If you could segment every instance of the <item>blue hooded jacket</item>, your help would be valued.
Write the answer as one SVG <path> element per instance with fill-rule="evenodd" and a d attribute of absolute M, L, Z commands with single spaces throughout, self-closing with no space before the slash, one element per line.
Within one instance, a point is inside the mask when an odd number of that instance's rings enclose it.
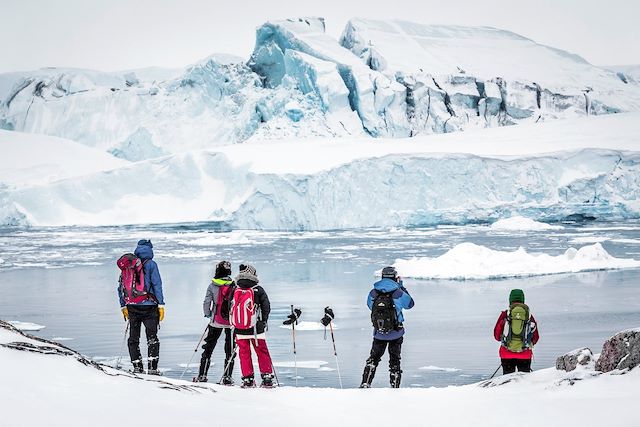
<path fill-rule="evenodd" d="M 391 292 L 397 314 L 398 322 L 404 322 L 403 309 L 411 309 L 414 305 L 414 300 L 403 286 L 402 281 L 398 282 L 388 278 L 384 278 L 373 284 L 374 287 L 368 295 L 367 304 L 370 310 L 372 309 L 374 300 L 380 292 L 386 293 Z M 374 329 L 374 338 L 376 339 L 388 341 L 397 339 L 404 335 L 404 327 L 402 327 L 395 331 L 384 334 L 379 332 Z"/>
<path fill-rule="evenodd" d="M 136 305 L 164 305 L 162 282 L 157 263 L 153 259 L 153 246 L 150 240 L 140 240 L 134 253 L 137 257 L 141 259 L 143 263 L 145 283 L 145 289 L 156 297 L 157 303 L 152 299 L 148 299 Z M 124 298 L 118 286 L 118 294 L 121 307 L 125 306 Z"/>

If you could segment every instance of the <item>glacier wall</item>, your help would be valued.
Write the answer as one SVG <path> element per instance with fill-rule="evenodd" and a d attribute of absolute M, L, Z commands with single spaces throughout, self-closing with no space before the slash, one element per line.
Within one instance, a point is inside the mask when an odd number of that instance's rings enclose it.
<path fill-rule="evenodd" d="M 350 20 L 339 41 L 327 34 L 321 17 L 268 22 L 257 29 L 255 48 L 247 63 L 214 55 L 179 72 L 163 73 L 142 70 L 116 73 L 57 68 L 0 75 L 0 128 L 62 137 L 110 152 L 119 157 L 132 161 L 257 139 L 368 136 L 398 138 L 587 115 L 640 110 L 640 84 L 632 79 L 621 79 L 613 72 L 592 66 L 578 56 L 541 45 L 510 32 L 483 27 L 432 26 L 400 21 Z"/>
<path fill-rule="evenodd" d="M 0 223 L 18 225 L 88 225 L 206 221 L 225 221 L 235 228 L 283 230 L 317 230 L 399 226 L 406 227 L 450 223 L 463 223 L 494 220 L 503 216 L 520 215 L 551 221 L 577 215 L 608 219 L 637 218 L 640 214 L 640 153 L 594 149 L 561 154 L 522 158 L 500 158 L 472 155 L 396 154 L 358 159 L 330 169 L 307 173 L 282 173 L 253 171 L 250 163 L 239 162 L 221 152 L 194 152 L 142 162 L 110 171 L 56 182 L 52 184 L 9 191 L 0 189 Z M 132 189 L 130 184 L 139 180 L 141 176 L 145 177 L 144 185 Z"/>

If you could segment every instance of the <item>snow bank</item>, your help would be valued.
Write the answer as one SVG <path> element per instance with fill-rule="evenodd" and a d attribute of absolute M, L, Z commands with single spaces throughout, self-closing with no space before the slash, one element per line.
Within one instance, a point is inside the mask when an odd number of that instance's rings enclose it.
<path fill-rule="evenodd" d="M 165 378 L 129 374 L 89 362 L 71 350 L 0 329 L 0 399 L 3 403 L 3 424 L 14 426 L 44 425 L 55 419 L 68 426 L 86 425 L 88 419 L 96 427 L 122 425 L 122 411 L 110 408 L 120 408 L 123 401 L 131 401 L 140 396 L 161 410 L 127 412 L 127 422 L 138 425 L 168 425 L 211 426 L 211 419 L 203 414 L 216 414 L 216 422 L 222 425 L 237 425 L 248 420 L 259 420 L 262 426 L 300 425 L 302 413 L 304 426 L 324 426 L 336 424 L 336 414 L 340 414 L 339 424 L 353 426 L 394 425 L 398 423 L 398 411 L 372 411 L 371 408 L 389 408 L 389 401 L 401 401 L 409 409 L 402 417 L 406 425 L 473 425 L 479 427 L 503 425 L 505 420 L 522 418 L 522 396 L 527 395 L 527 406 L 537 409 L 526 414 L 526 423 L 555 427 L 571 425 L 636 425 L 638 415 L 632 410 L 637 402 L 636 391 L 640 382 L 640 370 L 636 369 L 623 375 L 586 375 L 583 371 L 567 373 L 550 369 L 539 370 L 528 375 L 514 374 L 478 384 L 459 387 L 435 388 L 372 389 L 364 391 L 356 389 L 322 389 L 283 387 L 270 390 L 247 390 L 207 383 L 193 383 Z M 32 344 L 30 351 L 19 351 L 5 345 L 18 342 Z M 59 349 L 61 353 L 43 354 L 53 348 Z M 33 411 L 33 400 L 38 400 L 38 411 Z"/>
<path fill-rule="evenodd" d="M 23 331 L 38 331 L 43 329 L 47 327 L 46 326 L 34 323 L 29 322 L 15 321 L 8 321 L 8 323 L 15 327 L 17 329 Z"/>
<path fill-rule="evenodd" d="M 493 250 L 483 246 L 470 243 L 463 243 L 457 245 L 446 253 L 436 258 L 414 258 L 406 260 L 398 259 L 394 265 L 398 270 L 401 276 L 428 279 L 484 279 L 531 276 L 599 270 L 630 268 L 640 267 L 640 260 L 615 258 L 608 254 L 604 248 L 598 243 L 577 249 L 569 247 L 563 255 L 554 256 L 542 253 L 538 254 L 528 254 L 524 248 L 520 248 L 513 252 Z"/>
<path fill-rule="evenodd" d="M 505 231 L 530 231 L 553 230 L 563 229 L 564 227 L 557 225 L 553 225 L 540 222 L 527 218 L 519 216 L 515 216 L 513 217 L 501 219 L 491 224 L 490 228 L 494 230 Z"/>

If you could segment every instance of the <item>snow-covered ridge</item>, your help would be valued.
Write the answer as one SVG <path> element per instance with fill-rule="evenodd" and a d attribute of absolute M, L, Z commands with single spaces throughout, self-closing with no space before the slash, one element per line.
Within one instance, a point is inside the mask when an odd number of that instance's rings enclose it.
<path fill-rule="evenodd" d="M 517 215 L 555 222 L 573 214 L 611 219 L 634 218 L 640 216 L 640 154 L 636 151 L 622 151 L 637 147 L 640 124 L 636 113 L 551 123 L 492 129 L 475 133 L 440 135 L 402 141 L 386 140 L 371 145 L 367 139 L 315 140 L 301 145 L 298 140 L 233 145 L 213 150 L 187 153 L 131 164 L 112 170 L 34 187 L 0 192 L 0 223 L 43 225 L 94 225 L 207 221 L 225 221 L 234 228 L 284 230 L 320 230 L 368 227 L 419 226 L 445 223 L 492 222 L 500 218 Z M 440 144 L 446 144 L 454 154 L 439 153 Z M 534 154 L 543 149 L 567 151 L 559 153 Z M 144 186 L 130 187 L 142 177 L 146 180 Z M 577 149 L 586 145 L 602 149 Z"/>
<path fill-rule="evenodd" d="M 387 408 L 390 400 L 400 399 L 407 408 L 413 408 L 404 414 L 405 422 L 412 425 L 474 425 L 480 427 L 500 425 L 507 419 L 522 417 L 522 396 L 527 395 L 527 405 L 537 409 L 527 414 L 527 421 L 535 425 L 555 426 L 578 425 L 634 425 L 638 418 L 633 410 L 640 374 L 638 369 L 601 374 L 580 368 L 570 372 L 544 369 L 528 374 L 517 373 L 466 386 L 422 389 L 399 389 L 346 390 L 281 387 L 271 390 L 247 390 L 208 383 L 193 384 L 185 381 L 130 374 L 91 361 L 69 348 L 53 342 L 22 334 L 0 321 L 0 378 L 0 401 L 4 402 L 2 419 L 5 424 L 13 426 L 43 425 L 55 419 L 69 426 L 84 426 L 89 418 L 94 426 L 113 426 L 122 422 L 123 411 L 104 409 L 121 407 L 122 401 L 133 401 L 141 396 L 163 410 L 127 412 L 127 421 L 136 424 L 164 425 L 168 423 L 204 427 L 212 424 L 210 418 L 202 415 L 214 413 L 220 425 L 235 425 L 248 419 L 259 420 L 262 426 L 300 425 L 300 412 L 290 408 L 305 408 L 305 426 L 322 426 L 335 424 L 337 412 L 342 424 L 354 426 L 397 423 L 397 411 L 371 411 L 372 407 Z M 33 397 L 38 398 L 38 411 L 32 411 Z M 458 411 L 461 404 L 465 406 L 465 411 Z M 313 406 L 308 402 L 323 402 Z M 604 405 L 593 405 L 596 400 Z"/>
<path fill-rule="evenodd" d="M 489 248 L 471 243 L 463 243 L 457 245 L 439 257 L 428 258 L 397 259 L 394 265 L 398 270 L 401 276 L 425 279 L 453 279 L 457 280 L 476 279 L 489 279 L 513 277 L 522 277 L 542 275 L 625 268 L 640 268 L 640 260 L 616 258 L 607 253 L 600 243 L 584 246 L 579 249 L 568 248 L 563 255 L 554 256 L 542 253 L 538 254 L 528 252 L 522 247 L 512 252 L 493 250 Z"/>
<path fill-rule="evenodd" d="M 218 53 L 181 70 L 145 69 L 114 73 L 58 68 L 0 75 L 0 128 L 62 137 L 104 150 L 131 161 L 257 139 L 363 136 L 398 138 L 587 115 L 640 110 L 640 84 L 623 81 L 613 72 L 592 66 L 578 56 L 547 47 L 509 32 L 481 27 L 430 26 L 407 22 L 353 19 L 348 23 L 340 42 L 325 33 L 323 19 L 308 18 L 268 22 L 257 30 L 255 50 L 246 64 Z"/>

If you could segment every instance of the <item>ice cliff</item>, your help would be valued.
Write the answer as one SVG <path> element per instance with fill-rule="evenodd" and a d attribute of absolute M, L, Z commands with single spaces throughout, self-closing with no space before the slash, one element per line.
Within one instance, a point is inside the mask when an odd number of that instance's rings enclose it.
<path fill-rule="evenodd" d="M 624 82 L 616 73 L 592 66 L 576 55 L 541 45 L 514 33 L 485 27 L 434 26 L 398 21 L 350 20 L 339 41 L 327 34 L 320 17 L 267 22 L 257 29 L 255 49 L 247 62 L 216 54 L 181 71 L 152 69 L 106 73 L 84 70 L 56 68 L 0 75 L 0 128 L 67 138 L 132 161 L 253 140 L 291 138 L 368 136 L 393 138 L 549 120 L 557 118 L 640 110 L 640 85 L 634 80 Z"/>

